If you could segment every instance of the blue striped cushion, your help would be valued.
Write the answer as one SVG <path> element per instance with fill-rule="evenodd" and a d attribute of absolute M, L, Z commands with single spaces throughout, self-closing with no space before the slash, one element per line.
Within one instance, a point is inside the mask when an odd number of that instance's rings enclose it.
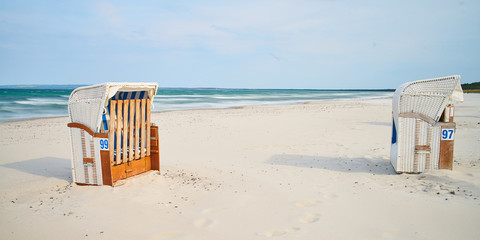
<path fill-rule="evenodd" d="M 108 99 L 108 104 L 102 116 L 102 132 L 104 132 L 109 129 L 108 128 L 108 124 L 110 117 L 110 100 L 122 100 L 143 99 L 148 99 L 148 96 L 147 91 L 134 91 L 132 92 L 117 92 L 109 101 Z"/>
<path fill-rule="evenodd" d="M 110 100 L 121 100 L 144 99 L 148 99 L 148 96 L 147 91 L 136 91 L 132 92 L 117 92 L 112 98 L 108 100 L 108 104 L 102 116 L 102 128 L 101 132 L 106 132 L 108 129 L 108 125 L 110 118 Z M 114 137 L 114 141 L 113 145 L 115 151 L 116 149 L 116 144 L 117 138 L 115 133 Z M 120 140 L 121 144 L 123 149 L 123 132 Z M 129 115 L 130 113 L 129 108 L 128 110 L 127 109 Z M 126 109 L 122 109 L 123 112 Z M 130 145 L 130 142 L 126 144 Z"/>

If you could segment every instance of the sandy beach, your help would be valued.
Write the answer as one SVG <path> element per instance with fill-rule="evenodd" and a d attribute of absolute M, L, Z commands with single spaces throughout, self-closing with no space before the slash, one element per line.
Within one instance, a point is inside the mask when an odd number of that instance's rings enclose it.
<path fill-rule="evenodd" d="M 456 105 L 455 121 L 457 125 L 453 170 L 436 170 L 418 174 L 396 174 L 389 160 L 390 152 L 392 99 L 325 101 L 279 106 L 256 106 L 225 109 L 172 111 L 152 114 L 152 122 L 159 126 L 161 171 L 147 173 L 128 179 L 123 186 L 79 186 L 72 183 L 70 136 L 67 117 L 0 123 L 0 239 L 246 239 L 480 239 L 480 94 L 465 94 L 465 102 Z"/>

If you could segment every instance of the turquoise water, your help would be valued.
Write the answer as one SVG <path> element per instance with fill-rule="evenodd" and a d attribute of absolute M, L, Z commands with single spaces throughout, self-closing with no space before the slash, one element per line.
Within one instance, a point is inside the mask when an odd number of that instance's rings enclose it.
<path fill-rule="evenodd" d="M 269 89 L 216 89 L 180 88 L 176 89 L 172 88 L 160 88 L 157 93 L 154 100 L 154 112 L 172 110 L 191 109 L 224 108 L 239 106 L 260 105 L 273 105 L 289 104 L 309 101 L 347 99 L 373 98 L 392 97 L 393 91 L 389 90 L 305 90 L 291 89 L 287 90 Z M 79 86 L 65 85 L 45 85 L 43 86 L 0 86 L 0 122 L 10 121 L 42 117 L 61 116 L 68 116 L 68 99 L 71 91 Z"/>
<path fill-rule="evenodd" d="M 69 95 L 74 88 L 70 89 L 44 89 L 31 87 L 7 89 L 0 87 L 0 122 L 15 120 L 27 119 L 40 117 L 59 116 L 67 116 L 68 112 L 67 108 Z"/>

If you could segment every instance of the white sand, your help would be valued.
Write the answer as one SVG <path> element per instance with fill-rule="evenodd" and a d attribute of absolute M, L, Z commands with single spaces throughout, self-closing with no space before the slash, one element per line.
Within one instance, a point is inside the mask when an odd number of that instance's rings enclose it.
<path fill-rule="evenodd" d="M 465 94 L 465 103 L 457 104 L 456 119 L 457 125 L 454 170 L 439 170 L 418 174 L 395 174 L 389 160 L 391 129 L 391 99 L 325 102 L 282 106 L 264 106 L 217 110 L 177 111 L 153 114 L 152 121 L 160 126 L 161 173 L 151 172 L 129 179 L 124 186 L 116 187 L 77 186 L 71 183 L 70 156 L 70 140 L 67 126 L 68 118 L 50 118 L 0 124 L 0 239 L 265 239 L 271 237 L 277 239 L 480 239 L 480 94 Z"/>

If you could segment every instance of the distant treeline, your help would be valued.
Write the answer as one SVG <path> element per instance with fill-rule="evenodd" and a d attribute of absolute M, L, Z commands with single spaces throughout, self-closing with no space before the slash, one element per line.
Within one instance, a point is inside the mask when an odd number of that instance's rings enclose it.
<path fill-rule="evenodd" d="M 465 92 L 480 92 L 480 82 L 473 82 L 475 83 L 471 83 L 461 84 L 462 88 L 464 91 Z"/>

